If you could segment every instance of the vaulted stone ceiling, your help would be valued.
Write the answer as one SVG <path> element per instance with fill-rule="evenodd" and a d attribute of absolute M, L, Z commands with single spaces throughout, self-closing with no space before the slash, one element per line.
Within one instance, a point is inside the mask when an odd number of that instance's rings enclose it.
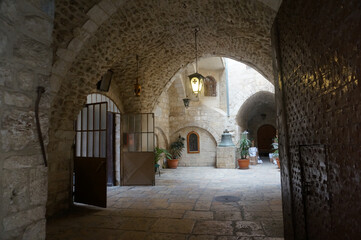
<path fill-rule="evenodd" d="M 244 62 L 252 66 L 272 82 L 272 74 L 270 32 L 271 27 L 276 11 L 262 2 L 251 0 L 230 0 L 226 1 L 214 0 L 188 0 L 178 1 L 156 0 L 135 0 L 131 1 L 117 0 L 90 1 L 58 0 L 56 6 L 54 37 L 55 54 L 52 80 L 58 82 L 58 92 L 53 105 L 55 110 L 52 118 L 70 118 L 74 119 L 84 101 L 87 94 L 95 90 L 95 84 L 108 69 L 113 69 L 115 73 L 109 95 L 120 97 L 114 101 L 123 102 L 126 112 L 151 111 L 158 97 L 169 80 L 181 67 L 194 60 L 194 27 L 198 26 L 200 30 L 198 39 L 200 56 L 225 56 Z M 140 83 L 143 89 L 142 96 L 138 98 L 133 97 L 133 87 L 136 77 L 136 54 L 140 55 Z"/>

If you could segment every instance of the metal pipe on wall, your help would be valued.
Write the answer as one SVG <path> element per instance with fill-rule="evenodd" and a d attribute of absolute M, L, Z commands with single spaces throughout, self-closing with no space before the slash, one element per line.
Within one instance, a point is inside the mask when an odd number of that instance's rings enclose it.
<path fill-rule="evenodd" d="M 226 81 L 226 91 L 227 107 L 227 117 L 230 117 L 229 102 L 229 89 L 228 74 L 228 70 L 227 59 L 223 59 L 225 60 L 225 65 L 226 77 L 225 75 Z"/>

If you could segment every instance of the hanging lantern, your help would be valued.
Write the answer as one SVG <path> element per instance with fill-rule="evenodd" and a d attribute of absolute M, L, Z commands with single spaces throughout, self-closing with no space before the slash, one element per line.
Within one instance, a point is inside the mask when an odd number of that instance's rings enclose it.
<path fill-rule="evenodd" d="M 204 78 L 201 74 L 197 73 L 195 73 L 190 75 L 189 76 L 191 85 L 193 93 L 197 95 L 201 92 L 203 86 L 203 82 Z"/>
<path fill-rule="evenodd" d="M 187 97 L 183 99 L 183 102 L 186 109 L 188 108 L 190 103 L 190 99 Z"/>
<path fill-rule="evenodd" d="M 141 90 L 141 85 L 139 83 L 139 59 L 137 54 L 136 56 L 137 66 L 137 70 L 136 83 L 134 85 L 134 95 L 138 97 L 140 96 Z"/>
<path fill-rule="evenodd" d="M 135 96 L 139 97 L 141 92 L 141 85 L 137 83 L 135 84 L 134 85 L 134 92 Z"/>
<path fill-rule="evenodd" d="M 193 93 L 197 96 L 201 91 L 202 90 L 204 77 L 200 74 L 198 72 L 198 66 L 197 62 L 198 58 L 197 51 L 198 51 L 197 38 L 197 32 L 200 30 L 197 28 L 195 28 L 195 46 L 196 64 L 196 73 L 192 74 L 188 76 L 190 81 Z"/>

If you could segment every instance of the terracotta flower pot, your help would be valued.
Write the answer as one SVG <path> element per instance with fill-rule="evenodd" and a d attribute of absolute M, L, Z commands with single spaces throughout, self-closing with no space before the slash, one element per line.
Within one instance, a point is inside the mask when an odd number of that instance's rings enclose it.
<path fill-rule="evenodd" d="M 251 159 L 240 159 L 236 160 L 238 161 L 239 168 L 242 169 L 247 169 L 249 168 L 250 160 Z"/>
<path fill-rule="evenodd" d="M 168 168 L 176 169 L 178 165 L 178 161 L 180 160 L 176 159 L 167 159 L 167 162 Z"/>

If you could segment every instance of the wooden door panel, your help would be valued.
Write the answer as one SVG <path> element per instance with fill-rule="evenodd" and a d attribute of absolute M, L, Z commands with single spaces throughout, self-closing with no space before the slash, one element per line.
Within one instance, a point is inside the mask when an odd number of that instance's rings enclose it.
<path fill-rule="evenodd" d="M 272 151 L 272 147 L 273 139 L 276 135 L 276 130 L 273 126 L 269 125 L 263 125 L 258 129 L 257 134 L 258 149 L 260 153 L 268 153 Z"/>
<path fill-rule="evenodd" d="M 106 158 L 74 158 L 75 184 L 75 193 L 74 197 L 75 202 L 83 203 L 97 206 L 106 208 L 107 197 L 106 184 Z"/>
<path fill-rule="evenodd" d="M 128 152 L 123 154 L 123 160 L 124 166 L 123 177 L 124 185 L 128 186 L 131 185 L 154 185 L 154 152 Z"/>

